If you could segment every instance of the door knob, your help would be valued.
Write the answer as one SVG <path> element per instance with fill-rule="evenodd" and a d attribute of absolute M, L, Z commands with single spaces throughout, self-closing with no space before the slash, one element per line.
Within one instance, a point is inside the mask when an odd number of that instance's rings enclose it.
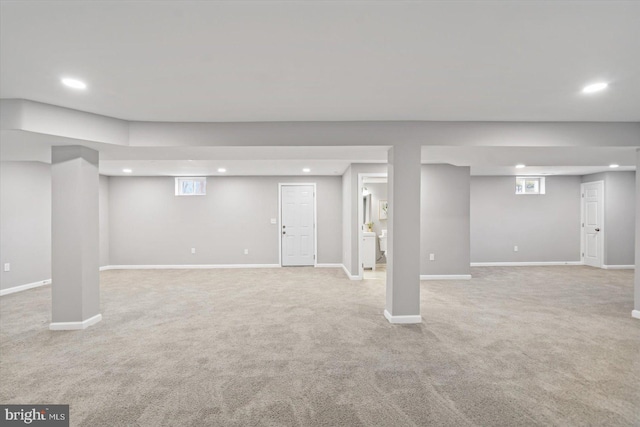
<path fill-rule="evenodd" d="M 285 229 L 286 227 L 287 226 L 283 225 L 282 228 Z"/>
<path fill-rule="evenodd" d="M 598 232 L 600 231 L 600 228 L 595 228 L 595 231 Z"/>
<path fill-rule="evenodd" d="M 286 231 L 283 231 L 282 233 L 283 235 L 286 234 Z"/>

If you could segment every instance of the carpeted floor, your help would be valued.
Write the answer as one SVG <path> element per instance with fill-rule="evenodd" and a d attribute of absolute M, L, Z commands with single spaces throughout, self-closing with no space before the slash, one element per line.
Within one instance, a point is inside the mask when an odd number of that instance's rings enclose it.
<path fill-rule="evenodd" d="M 386 264 L 376 264 L 376 269 L 374 270 L 367 269 L 363 270 L 363 278 L 366 280 L 386 280 Z"/>
<path fill-rule="evenodd" d="M 633 272 L 569 266 L 559 267 L 473 268 L 473 281 L 422 281 L 422 325 L 393 326 L 384 319 L 384 280 L 348 281 L 341 270 L 302 268 L 238 270 L 187 270 L 107 271 L 102 273 L 102 322 L 84 331 L 49 332 L 50 288 L 45 287 L 0 297 L 0 403 L 70 403 L 71 425 L 92 426 L 360 426 L 516 426 L 529 425 L 560 426 L 640 426 L 640 321 L 631 318 Z"/>

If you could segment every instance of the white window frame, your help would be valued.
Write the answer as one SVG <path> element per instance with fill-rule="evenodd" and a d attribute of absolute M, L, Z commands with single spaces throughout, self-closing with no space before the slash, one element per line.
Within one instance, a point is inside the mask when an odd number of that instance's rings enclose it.
<path fill-rule="evenodd" d="M 516 184 L 515 195 L 544 195 L 546 192 L 545 177 L 541 176 L 516 176 Z M 521 180 L 530 180 L 528 181 L 534 180 L 538 181 L 538 191 L 534 192 L 526 192 L 526 187 L 523 192 L 518 192 L 518 181 Z"/>
<path fill-rule="evenodd" d="M 202 196 L 206 195 L 206 177 L 175 177 L 175 196 Z M 195 189 L 195 183 L 200 182 L 202 186 L 203 192 L 199 193 L 194 193 L 190 194 L 182 192 L 182 183 L 187 181 L 193 181 L 194 185 L 194 191 Z"/>

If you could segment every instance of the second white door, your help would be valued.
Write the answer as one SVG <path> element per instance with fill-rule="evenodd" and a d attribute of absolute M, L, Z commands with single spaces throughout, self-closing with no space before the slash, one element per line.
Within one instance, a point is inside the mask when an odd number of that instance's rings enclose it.
<path fill-rule="evenodd" d="M 604 194 L 604 184 L 601 180 L 597 182 L 586 183 L 582 185 L 582 195 L 583 205 L 582 209 L 583 215 L 582 231 L 583 235 L 583 256 L 584 264 L 596 267 L 603 267 L 604 235 Z"/>
<path fill-rule="evenodd" d="M 281 185 L 281 238 L 282 266 L 313 266 L 315 262 L 315 198 L 313 185 Z"/>

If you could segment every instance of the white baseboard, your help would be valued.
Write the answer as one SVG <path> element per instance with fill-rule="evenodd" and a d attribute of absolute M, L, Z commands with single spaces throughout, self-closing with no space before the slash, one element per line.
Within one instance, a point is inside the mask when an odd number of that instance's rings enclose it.
<path fill-rule="evenodd" d="M 46 285 L 51 284 L 52 280 L 50 278 L 45 280 L 31 283 L 0 290 L 0 296 L 11 294 L 38 287 Z"/>
<path fill-rule="evenodd" d="M 420 315 L 414 315 L 392 316 L 385 308 L 384 313 L 385 318 L 392 324 L 417 324 L 422 322 L 422 319 Z"/>
<path fill-rule="evenodd" d="M 315 265 L 315 267 L 320 268 L 342 268 L 343 266 L 342 264 L 338 263 L 319 263 Z"/>
<path fill-rule="evenodd" d="M 580 261 L 570 261 L 558 262 L 552 261 L 554 262 L 474 262 L 470 263 L 470 267 L 483 267 L 506 266 L 568 266 L 585 265 Z"/>
<path fill-rule="evenodd" d="M 633 310 L 632 313 L 632 317 L 638 319 L 640 319 L 640 310 Z"/>
<path fill-rule="evenodd" d="M 628 270 L 635 269 L 635 265 L 603 265 L 602 268 L 605 269 L 621 269 Z"/>
<path fill-rule="evenodd" d="M 469 280 L 473 277 L 469 274 L 467 275 L 420 275 L 420 280 Z"/>
<path fill-rule="evenodd" d="M 360 276 L 356 275 L 351 275 L 344 264 L 341 264 L 342 267 L 345 273 L 350 280 L 362 280 L 362 278 Z"/>
<path fill-rule="evenodd" d="M 280 264 L 206 264 L 186 265 L 115 265 L 105 266 L 100 268 L 101 271 L 108 270 L 157 269 L 228 269 L 251 268 L 280 268 Z"/>
<path fill-rule="evenodd" d="M 102 314 L 98 314 L 90 318 L 80 322 L 54 322 L 50 323 L 49 330 L 81 330 L 93 325 L 101 321 L 102 319 Z"/>

